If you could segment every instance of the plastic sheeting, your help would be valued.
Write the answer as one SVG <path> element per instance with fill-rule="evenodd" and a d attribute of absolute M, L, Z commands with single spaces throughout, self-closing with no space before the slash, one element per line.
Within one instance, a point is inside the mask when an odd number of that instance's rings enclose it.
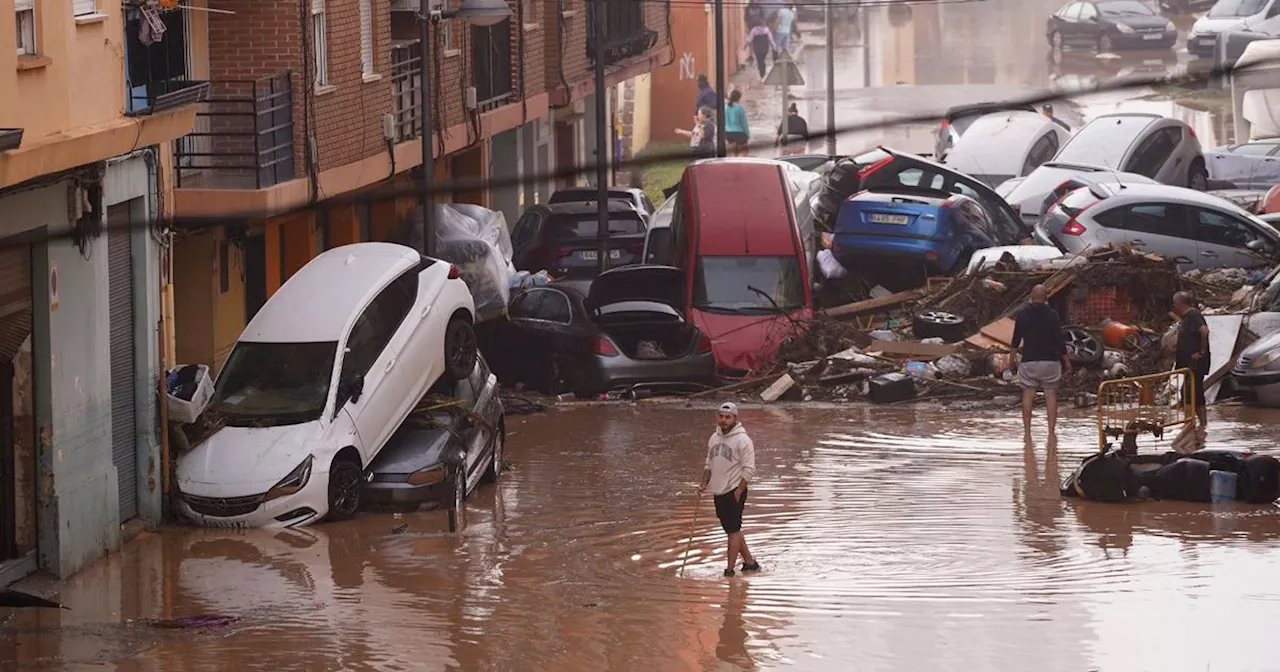
<path fill-rule="evenodd" d="M 512 244 L 503 213 L 472 204 L 445 204 L 436 206 L 436 250 L 439 257 L 457 266 L 461 277 L 471 291 L 479 321 L 503 312 L 509 299 L 511 278 L 516 273 L 512 263 Z"/>

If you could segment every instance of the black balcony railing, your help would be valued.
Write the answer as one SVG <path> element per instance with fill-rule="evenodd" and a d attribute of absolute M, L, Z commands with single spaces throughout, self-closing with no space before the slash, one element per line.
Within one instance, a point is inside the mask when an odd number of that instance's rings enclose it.
<path fill-rule="evenodd" d="M 286 72 L 279 75 L 255 80 L 211 81 L 208 99 L 199 106 L 196 119 L 196 130 L 175 142 L 176 186 L 191 188 L 262 189 L 293 179 L 295 175 L 293 111 L 290 73 Z"/>
<path fill-rule="evenodd" d="M 422 61 L 421 43 L 417 40 L 394 43 L 391 52 L 391 83 L 394 123 L 397 142 L 418 137 L 421 131 L 421 109 L 420 72 Z"/>
<path fill-rule="evenodd" d="M 137 8 L 125 8 L 125 47 L 127 89 L 126 114 L 133 116 L 145 115 L 199 102 L 205 98 L 209 87 L 207 82 L 189 79 L 187 59 L 187 25 L 183 11 L 176 10 L 161 12 L 159 17 L 165 28 L 158 41 L 143 42 L 143 16 Z"/>
<path fill-rule="evenodd" d="M 611 65 L 644 53 L 656 46 L 658 35 L 657 31 L 647 28 L 644 15 L 646 3 L 629 0 L 611 0 L 603 2 L 587 2 L 587 23 L 588 29 L 586 51 L 589 60 L 594 64 L 597 52 L 596 22 L 596 11 L 604 11 L 605 33 L 603 53 L 605 65 Z"/>
<path fill-rule="evenodd" d="M 495 108 L 515 97 L 511 43 L 511 33 L 513 22 L 509 19 L 488 27 L 471 26 L 473 84 L 476 90 L 476 104 L 482 111 Z"/>

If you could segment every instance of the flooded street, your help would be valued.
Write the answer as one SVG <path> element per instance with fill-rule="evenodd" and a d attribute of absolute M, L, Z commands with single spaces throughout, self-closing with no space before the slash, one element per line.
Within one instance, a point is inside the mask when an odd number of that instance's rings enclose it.
<path fill-rule="evenodd" d="M 757 575 L 723 578 L 724 538 L 707 499 L 694 517 L 694 491 L 714 418 L 710 409 L 644 403 L 634 406 L 585 406 L 508 419 L 510 469 L 499 485 L 480 488 L 465 508 L 466 531 L 448 536 L 445 514 L 361 515 L 354 521 L 275 533 L 174 529 L 143 536 L 112 557 L 71 578 L 59 597 L 72 611 L 17 614 L 0 627 L 0 669 L 617 670 L 857 669 L 862 670 L 1275 670 L 1267 633 L 1280 607 L 1273 561 L 1280 549 L 1280 508 L 1164 503 L 1114 505 L 1062 500 L 1057 483 L 1095 444 L 1095 426 L 1086 412 L 1068 415 L 1058 449 L 1022 445 L 1017 414 L 963 413 L 920 407 L 744 408 L 743 421 L 756 443 L 758 475 L 751 488 L 744 530 L 765 571 Z M 1275 413 L 1240 408 L 1215 409 L 1209 444 L 1273 451 Z M 155 629 L 129 620 L 210 613 L 240 616 L 237 624 L 201 631 Z M 692 528 L 692 549 L 683 580 L 677 573 Z"/>

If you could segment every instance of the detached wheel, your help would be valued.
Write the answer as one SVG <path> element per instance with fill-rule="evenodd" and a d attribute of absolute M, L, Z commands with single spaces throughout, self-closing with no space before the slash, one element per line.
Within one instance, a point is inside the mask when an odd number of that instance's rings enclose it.
<path fill-rule="evenodd" d="M 472 372 L 475 366 L 478 354 L 478 347 L 476 335 L 471 324 L 460 318 L 453 318 L 447 326 L 444 341 L 444 352 L 446 368 L 446 373 L 454 380 L 461 380 L 467 378 Z"/>
<path fill-rule="evenodd" d="M 1068 358 L 1073 366 L 1095 366 L 1103 360 L 1104 348 L 1101 340 L 1087 330 L 1077 327 L 1065 327 L 1063 332 Z"/>
<path fill-rule="evenodd" d="M 1201 162 L 1197 161 L 1192 166 L 1188 176 L 1188 188 L 1198 191 L 1207 191 L 1209 188 L 1209 176 L 1205 167 Z"/>
<path fill-rule="evenodd" d="M 360 465 L 345 458 L 334 462 L 330 469 L 328 489 L 328 499 L 329 509 L 326 519 L 330 521 L 339 521 L 348 520 L 354 517 L 360 506 L 360 496 L 363 474 Z"/>
<path fill-rule="evenodd" d="M 927 310 L 916 314 L 913 319 L 912 329 L 917 341 L 929 338 L 940 338 L 947 343 L 953 343 L 964 339 L 968 332 L 969 322 L 966 318 L 960 315 L 948 312 L 935 310 Z"/>
<path fill-rule="evenodd" d="M 485 472 L 482 482 L 487 483 L 497 483 L 500 478 L 503 467 L 503 460 L 505 437 L 505 426 L 500 421 L 496 429 L 496 434 L 493 446 L 491 463 L 489 469 Z"/>

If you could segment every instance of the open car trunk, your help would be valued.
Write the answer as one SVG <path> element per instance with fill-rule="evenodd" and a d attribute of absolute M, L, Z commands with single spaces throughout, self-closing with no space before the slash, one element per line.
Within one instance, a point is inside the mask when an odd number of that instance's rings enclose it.
<path fill-rule="evenodd" d="M 661 303 L 644 301 L 625 301 L 602 306 L 596 316 L 596 323 L 600 328 L 627 357 L 638 360 L 662 360 L 677 359 L 688 355 L 696 346 L 701 334 L 697 328 L 685 321 L 683 317 L 671 307 Z"/>

